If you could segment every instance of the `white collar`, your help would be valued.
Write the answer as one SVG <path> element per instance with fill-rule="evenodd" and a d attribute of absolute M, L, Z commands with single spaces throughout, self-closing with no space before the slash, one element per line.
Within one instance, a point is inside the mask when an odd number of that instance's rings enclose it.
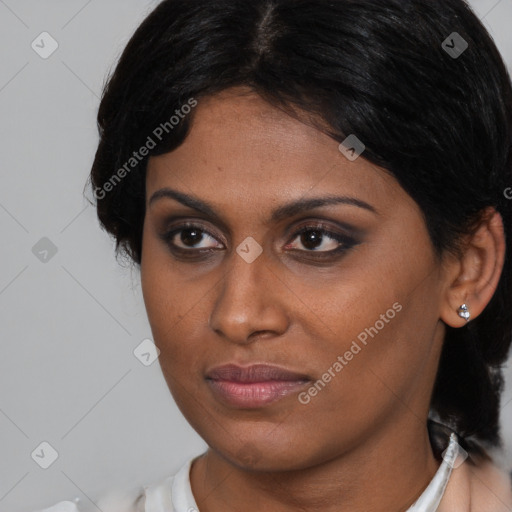
<path fill-rule="evenodd" d="M 460 452 L 456 434 L 451 432 L 449 444 L 444 454 L 442 463 L 428 486 L 416 501 L 406 512 L 435 512 L 438 508 L 444 493 L 457 457 Z"/>
<path fill-rule="evenodd" d="M 186 462 L 179 470 L 174 477 L 169 477 L 158 485 L 146 487 L 146 499 L 145 512 L 167 512 L 171 511 L 178 512 L 198 512 L 199 510 L 193 495 L 190 482 L 190 471 L 192 463 L 197 456 Z M 453 468 L 459 452 L 459 447 L 456 434 L 451 433 L 449 444 L 444 454 L 443 461 L 430 483 L 417 500 L 406 512 L 435 512 L 438 508 L 449 480 Z"/>

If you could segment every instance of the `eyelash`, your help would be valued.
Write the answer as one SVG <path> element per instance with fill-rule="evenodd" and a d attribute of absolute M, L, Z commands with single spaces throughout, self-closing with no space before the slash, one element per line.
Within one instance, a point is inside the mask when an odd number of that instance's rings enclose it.
<path fill-rule="evenodd" d="M 313 231 L 320 233 L 322 241 L 325 236 L 341 244 L 337 249 L 326 251 L 291 249 L 291 251 L 305 253 L 311 255 L 318 259 L 331 258 L 342 254 L 359 243 L 349 236 L 331 231 L 328 227 L 321 223 L 313 223 L 302 226 L 294 233 L 288 246 L 298 237 L 305 233 Z M 215 249 L 211 248 L 201 249 L 186 249 L 176 246 L 172 241 L 175 235 L 187 229 L 194 229 L 216 240 L 216 237 L 207 230 L 196 224 L 188 222 L 175 227 L 171 230 L 162 234 L 161 238 L 168 246 L 172 252 L 181 254 L 191 258 L 213 252 Z"/>

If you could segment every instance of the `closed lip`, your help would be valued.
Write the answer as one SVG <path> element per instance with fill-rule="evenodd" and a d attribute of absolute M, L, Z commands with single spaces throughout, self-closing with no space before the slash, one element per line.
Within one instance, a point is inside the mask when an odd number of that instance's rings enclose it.
<path fill-rule="evenodd" d="M 212 369 L 206 372 L 206 381 L 214 395 L 219 401 L 225 405 L 239 409 L 259 409 L 293 394 L 304 388 L 310 380 L 307 375 L 278 366 L 266 364 L 253 364 L 249 366 L 240 366 L 236 364 L 226 364 Z"/>
<path fill-rule="evenodd" d="M 214 368 L 206 372 L 206 378 L 211 380 L 236 382 L 241 383 L 252 383 L 274 381 L 306 381 L 311 380 L 309 376 L 279 366 L 267 364 L 253 364 L 249 366 L 240 366 L 236 364 L 225 364 Z"/>

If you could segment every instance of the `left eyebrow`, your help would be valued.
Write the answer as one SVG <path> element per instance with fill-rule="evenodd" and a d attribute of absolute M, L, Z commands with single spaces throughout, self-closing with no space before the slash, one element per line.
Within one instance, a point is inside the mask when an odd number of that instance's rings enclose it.
<path fill-rule="evenodd" d="M 348 196 L 327 196 L 324 197 L 301 199 L 287 203 L 273 210 L 270 218 L 267 223 L 277 222 L 296 215 L 305 211 L 335 204 L 343 204 L 357 207 L 369 211 L 378 215 L 377 210 L 371 205 L 366 202 L 356 198 Z M 165 198 L 174 199 L 184 205 L 213 218 L 219 219 L 220 215 L 216 212 L 214 207 L 209 203 L 198 198 L 169 188 L 162 188 L 154 193 L 151 197 L 148 204 L 150 205 L 156 201 Z"/>
<path fill-rule="evenodd" d="M 269 222 L 276 222 L 301 213 L 301 212 L 335 204 L 343 204 L 353 206 L 367 210 L 378 215 L 377 210 L 372 206 L 366 202 L 356 198 L 347 196 L 328 196 L 324 197 L 301 199 L 282 205 L 273 211 Z"/>

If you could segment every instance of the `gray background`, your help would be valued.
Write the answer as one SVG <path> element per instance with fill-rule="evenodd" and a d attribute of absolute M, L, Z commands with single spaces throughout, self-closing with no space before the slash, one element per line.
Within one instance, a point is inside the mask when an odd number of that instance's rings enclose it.
<path fill-rule="evenodd" d="M 142 299 L 138 273 L 116 263 L 111 239 L 99 229 L 94 210 L 81 195 L 98 144 L 95 119 L 102 83 L 135 28 L 158 2 L 143 0 L 0 0 L 0 138 L 1 150 L 0 227 L 2 235 L 0 281 L 0 321 L 2 335 L 0 367 L 0 512 L 25 512 L 79 496 L 84 503 L 110 487 L 150 483 L 173 473 L 187 458 L 204 450 L 205 444 L 183 419 L 172 399 L 157 362 L 145 367 L 132 352 L 150 333 Z M 510 68 L 512 64 L 512 0 L 476 0 L 471 3 L 492 34 Z M 512 370 L 507 370 L 508 386 L 503 400 L 502 421 L 509 455 L 512 451 Z M 47 30 L 60 46 L 48 59 L 42 59 L 32 48 L 30 43 Z M 51 444 L 60 455 L 48 469 L 42 469 L 31 455 L 43 440 Z M 50 252 L 42 262 L 32 249 L 45 236 L 58 248 L 55 256 Z"/>

